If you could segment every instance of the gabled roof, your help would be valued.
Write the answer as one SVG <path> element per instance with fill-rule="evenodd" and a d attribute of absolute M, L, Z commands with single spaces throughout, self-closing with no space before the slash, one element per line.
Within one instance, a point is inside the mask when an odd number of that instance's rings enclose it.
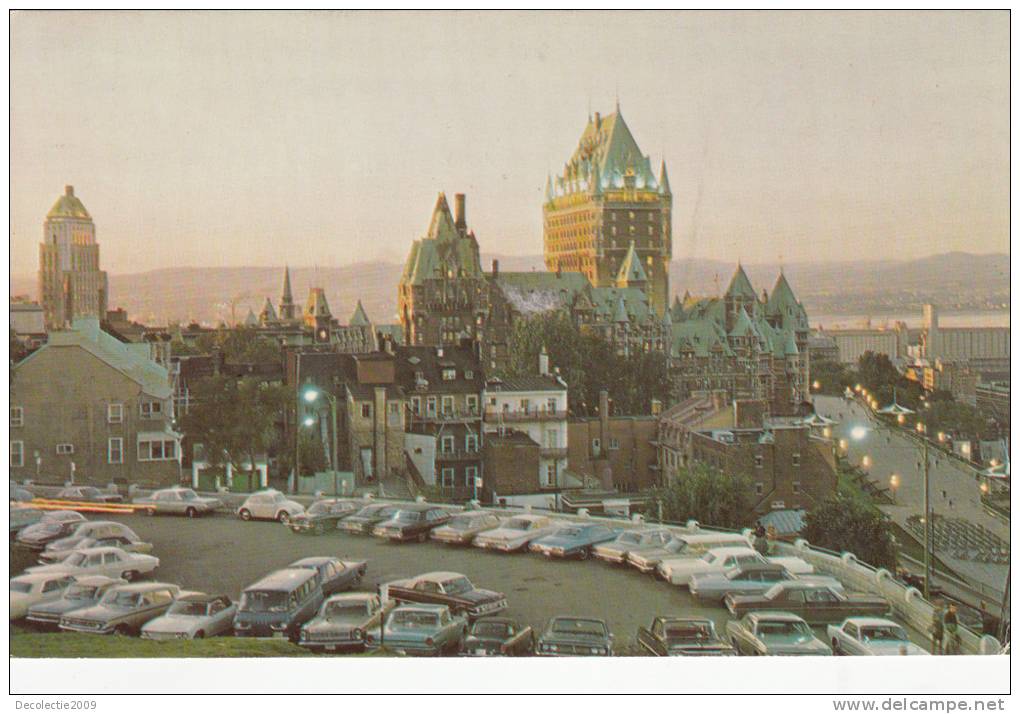
<path fill-rule="evenodd" d="M 75 318 L 71 329 L 51 332 L 47 343 L 20 362 L 15 368 L 20 368 L 48 350 L 69 347 L 77 347 L 85 350 L 138 384 L 145 394 L 160 399 L 166 399 L 172 396 L 168 371 L 150 358 L 148 343 L 124 343 L 103 331 L 97 318 L 90 317 Z"/>
<path fill-rule="evenodd" d="M 349 321 L 349 326 L 359 326 L 357 327 L 369 326 L 371 323 L 363 306 L 360 300 L 358 300 L 355 310 Z"/>
<path fill-rule="evenodd" d="M 261 322 L 266 323 L 278 321 L 277 314 L 272 304 L 271 300 L 267 297 L 260 312 L 259 318 Z"/>
<path fill-rule="evenodd" d="M 726 292 L 726 296 L 731 297 L 741 297 L 753 300 L 757 300 L 757 296 L 753 287 L 742 266 L 739 263 Z"/>
<path fill-rule="evenodd" d="M 730 332 L 730 335 L 736 337 L 760 337 L 745 309 L 741 307 L 737 315 L 737 318 L 733 328 Z"/>
<path fill-rule="evenodd" d="M 629 246 L 628 251 L 621 264 L 617 276 L 617 281 L 618 285 L 623 286 L 638 282 L 647 283 L 648 279 L 647 275 L 636 252 L 634 241 L 631 241 Z"/>
<path fill-rule="evenodd" d="M 319 287 L 314 287 L 310 289 L 304 312 L 305 316 L 310 317 L 329 317 L 331 314 L 325 294 L 324 289 Z"/>
<path fill-rule="evenodd" d="M 780 272 L 772 292 L 768 299 L 765 310 L 768 315 L 780 317 L 784 328 L 804 331 L 809 329 L 807 315 L 802 305 L 797 299 L 786 279 L 784 274 Z"/>

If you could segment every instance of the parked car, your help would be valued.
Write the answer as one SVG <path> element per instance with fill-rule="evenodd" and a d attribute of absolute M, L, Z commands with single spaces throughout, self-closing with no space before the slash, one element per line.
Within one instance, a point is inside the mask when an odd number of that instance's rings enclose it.
<path fill-rule="evenodd" d="M 97 547 L 72 552 L 58 562 L 35 566 L 25 569 L 28 573 L 63 572 L 76 576 L 85 575 L 105 575 L 109 577 L 120 577 L 129 582 L 136 579 L 143 574 L 151 574 L 159 565 L 159 559 L 150 555 L 127 552 L 117 547 Z"/>
<path fill-rule="evenodd" d="M 400 604 L 387 615 L 381 636 L 370 632 L 366 637 L 366 645 L 370 648 L 384 647 L 401 654 L 435 656 L 458 652 L 466 635 L 468 624 L 466 617 L 453 614 L 444 604 Z"/>
<path fill-rule="evenodd" d="M 25 506 L 12 502 L 9 509 L 9 518 L 10 540 L 14 541 L 21 530 L 41 521 L 45 511 L 36 508 Z"/>
<path fill-rule="evenodd" d="M 36 496 L 29 490 L 22 487 L 12 487 L 10 494 L 10 500 L 13 502 L 31 502 Z"/>
<path fill-rule="evenodd" d="M 460 655 L 465 656 L 524 656 L 532 654 L 534 647 L 534 635 L 531 626 L 524 626 L 512 619 L 496 617 L 486 617 L 473 622 L 463 643 Z"/>
<path fill-rule="evenodd" d="M 342 649 L 359 649 L 365 646 L 366 636 L 373 631 L 378 639 L 378 631 L 384 615 L 397 605 L 394 600 L 383 604 L 377 594 L 359 592 L 332 596 L 323 602 L 316 616 L 304 624 L 301 628 L 298 644 L 311 650 L 335 651 Z"/>
<path fill-rule="evenodd" d="M 604 621 L 600 619 L 565 616 L 559 616 L 551 619 L 539 637 L 536 646 L 536 654 L 540 656 L 611 656 L 613 652 L 613 637 Z"/>
<path fill-rule="evenodd" d="M 233 623 L 234 635 L 241 637 L 286 638 L 297 642 L 301 626 L 315 615 L 324 599 L 317 570 L 309 568 L 288 568 L 273 572 L 246 588 L 242 594 Z"/>
<path fill-rule="evenodd" d="M 303 533 L 312 532 L 316 535 L 322 535 L 328 531 L 337 530 L 341 520 L 354 514 L 361 508 L 359 502 L 347 499 L 334 499 L 320 499 L 311 505 L 303 512 L 295 515 L 290 518 L 289 526 L 294 533 Z"/>
<path fill-rule="evenodd" d="M 738 620 L 732 620 L 726 623 L 726 635 L 740 655 L 778 655 L 787 656 L 806 655 L 823 656 L 832 654 L 830 647 L 815 637 L 810 627 L 803 619 L 791 612 L 750 612 Z"/>
<path fill-rule="evenodd" d="M 41 550 L 50 542 L 70 535 L 78 524 L 86 520 L 83 515 L 75 511 L 62 510 L 45 512 L 38 522 L 23 528 L 18 532 L 16 540 L 19 546 L 35 550 Z"/>
<path fill-rule="evenodd" d="M 782 565 L 791 572 L 797 574 L 808 574 L 813 572 L 813 566 L 800 558 L 792 557 L 766 557 L 749 547 L 738 546 L 717 548 L 708 551 L 699 558 L 691 559 L 687 558 L 664 560 L 660 563 L 657 570 L 662 577 L 672 584 L 684 586 L 688 585 L 693 576 L 703 574 L 724 573 L 732 568 L 752 564 L 762 564 L 773 563 Z"/>
<path fill-rule="evenodd" d="M 929 655 L 928 651 L 910 641 L 908 634 L 902 626 L 888 619 L 869 617 L 849 617 L 838 625 L 827 625 L 827 635 L 835 654 L 872 656 Z"/>
<path fill-rule="evenodd" d="M 141 541 L 133 530 L 127 526 L 119 522 L 113 521 L 85 521 L 76 524 L 71 531 L 70 536 L 75 537 L 87 537 L 102 538 L 120 536 L 137 541 Z"/>
<path fill-rule="evenodd" d="M 71 536 L 48 544 L 40 554 L 38 560 L 40 564 L 49 564 L 61 561 L 72 552 L 97 547 L 116 547 L 128 552 L 149 554 L 154 546 L 139 539 L 133 540 L 125 536 L 113 536 L 100 538 L 77 536 Z"/>
<path fill-rule="evenodd" d="M 122 495 L 115 493 L 106 493 L 93 486 L 72 486 L 63 489 L 56 495 L 55 499 L 76 502 L 101 503 L 123 503 L 124 499 Z"/>
<path fill-rule="evenodd" d="M 692 576 L 689 582 L 690 594 L 702 602 L 721 602 L 727 594 L 756 594 L 765 592 L 778 582 L 802 579 L 819 584 L 842 588 L 842 584 L 833 577 L 818 575 L 810 575 L 798 576 L 792 573 L 783 565 L 769 562 L 752 562 L 736 566 L 722 573 L 703 573 Z"/>
<path fill-rule="evenodd" d="M 99 575 L 79 576 L 62 592 L 59 598 L 32 605 L 28 611 L 27 620 L 42 626 L 57 627 L 62 616 L 98 603 L 108 590 L 117 586 L 127 584 L 125 580 Z"/>
<path fill-rule="evenodd" d="M 729 656 L 737 654 L 735 649 L 717 634 L 714 622 L 708 618 L 696 617 L 656 617 L 648 628 L 638 627 L 636 643 L 650 654 L 656 656 Z"/>
<path fill-rule="evenodd" d="M 435 506 L 421 503 L 403 505 L 390 518 L 375 525 L 372 531 L 373 535 L 397 542 L 404 542 L 414 540 L 421 542 L 427 541 L 432 529 L 442 525 L 449 521 L 451 515 L 443 509 Z"/>
<path fill-rule="evenodd" d="M 135 498 L 133 503 L 142 506 L 145 513 L 151 516 L 160 515 L 177 515 L 192 518 L 212 513 L 223 506 L 223 502 L 216 498 L 199 496 L 193 489 L 177 487 L 158 490 L 146 497 Z"/>
<path fill-rule="evenodd" d="M 110 588 L 98 603 L 90 607 L 72 611 L 62 616 L 59 625 L 60 629 L 85 633 L 133 635 L 147 622 L 165 613 L 177 597 L 184 595 L 177 585 L 155 582 L 145 583 L 134 583 Z"/>
<path fill-rule="evenodd" d="M 526 549 L 532 541 L 554 532 L 561 524 L 546 516 L 529 514 L 521 514 L 509 518 L 498 528 L 484 532 L 476 537 L 473 544 L 477 547 L 507 552 L 513 552 Z"/>
<path fill-rule="evenodd" d="M 346 518 L 340 523 L 340 529 L 345 532 L 355 534 L 371 534 L 375 525 L 387 520 L 395 514 L 399 507 L 392 504 L 370 504 L 365 506 L 353 515 Z"/>
<path fill-rule="evenodd" d="M 447 544 L 470 545 L 479 534 L 496 529 L 500 526 L 500 518 L 494 514 L 482 511 L 468 511 L 456 515 L 444 524 L 432 530 L 430 535 L 431 539 Z"/>
<path fill-rule="evenodd" d="M 30 608 L 34 605 L 58 599 L 74 579 L 69 573 L 57 572 L 48 573 L 26 573 L 10 579 L 9 590 L 10 612 L 10 621 L 26 617 Z"/>
<path fill-rule="evenodd" d="M 387 587 L 387 595 L 392 599 L 403 602 L 431 603 L 447 605 L 454 614 L 463 614 L 472 620 L 479 617 L 496 614 L 506 609 L 508 603 L 504 593 L 476 588 L 467 577 L 459 573 L 438 571 L 423 574 L 411 579 L 392 582 Z"/>
<path fill-rule="evenodd" d="M 291 518 L 304 512 L 304 508 L 301 504 L 289 499 L 280 491 L 273 489 L 268 489 L 250 494 L 237 510 L 238 517 L 246 521 L 255 519 L 274 520 L 288 525 Z"/>
<path fill-rule="evenodd" d="M 638 528 L 622 531 L 613 541 L 597 545 L 593 550 L 595 557 L 606 562 L 619 564 L 627 561 L 628 556 L 631 552 L 662 547 L 672 539 L 672 533 L 669 529 L 662 527 L 649 527 L 647 528 Z"/>
<path fill-rule="evenodd" d="M 158 640 L 181 639 L 195 639 L 214 636 L 231 632 L 233 620 L 237 607 L 227 595 L 210 595 L 203 593 L 192 593 L 178 597 L 164 614 L 149 621 L 141 629 L 141 638 L 146 639 Z"/>
<path fill-rule="evenodd" d="M 367 569 L 367 561 L 344 561 L 339 558 L 324 556 L 302 558 L 287 566 L 288 569 L 298 569 L 303 568 L 315 570 L 319 575 L 321 588 L 324 596 L 329 596 L 341 591 L 347 590 L 359 584 Z"/>
<path fill-rule="evenodd" d="M 766 592 L 756 595 L 727 595 L 723 601 L 730 613 L 738 617 L 750 611 L 779 610 L 796 614 L 811 624 L 825 624 L 839 622 L 852 615 L 871 615 L 882 616 L 889 612 L 890 604 L 884 597 L 861 593 L 849 593 L 831 586 L 798 581 L 779 582 Z"/>
<path fill-rule="evenodd" d="M 745 534 L 712 532 L 678 535 L 674 535 L 672 539 L 664 545 L 632 550 L 628 553 L 627 563 L 645 573 L 654 573 L 661 560 L 680 558 L 697 558 L 713 548 L 731 546 L 752 546 L 751 542 Z"/>
<path fill-rule="evenodd" d="M 548 557 L 578 558 L 582 560 L 587 560 L 595 546 L 615 539 L 618 531 L 607 526 L 599 524 L 591 524 L 577 523 L 563 526 L 552 533 L 532 541 L 529 547 L 530 550 Z"/>

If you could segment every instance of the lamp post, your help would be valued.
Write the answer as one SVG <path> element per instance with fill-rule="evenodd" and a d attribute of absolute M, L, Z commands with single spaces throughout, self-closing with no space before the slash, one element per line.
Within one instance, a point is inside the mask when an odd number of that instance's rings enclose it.
<path fill-rule="evenodd" d="M 339 498 L 339 480 L 337 458 L 337 446 L 338 442 L 337 429 L 337 401 L 334 395 L 324 390 L 321 390 L 314 387 L 309 387 L 304 390 L 303 395 L 304 400 L 309 403 L 316 402 L 321 393 L 327 400 L 330 408 L 332 436 L 331 443 L 331 457 L 330 459 L 334 482 L 334 496 Z"/>
<path fill-rule="evenodd" d="M 893 503 L 896 503 L 896 495 L 898 488 L 900 484 L 900 478 L 898 474 L 894 473 L 890 476 L 889 483 L 892 496 Z"/>

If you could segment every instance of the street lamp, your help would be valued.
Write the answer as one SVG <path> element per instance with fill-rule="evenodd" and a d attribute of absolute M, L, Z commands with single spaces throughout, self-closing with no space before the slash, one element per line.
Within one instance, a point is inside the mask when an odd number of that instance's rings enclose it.
<path fill-rule="evenodd" d="M 309 386 L 303 392 L 303 399 L 310 404 L 316 402 L 321 393 L 327 399 L 330 409 L 332 434 L 331 465 L 334 481 L 334 496 L 339 498 L 339 482 L 337 446 L 338 442 L 337 427 L 337 401 L 334 395 L 324 390 L 320 390 L 313 386 Z M 304 420 L 306 426 L 314 425 L 316 419 L 309 417 Z"/>
<path fill-rule="evenodd" d="M 890 488 L 892 495 L 892 499 L 895 504 L 896 502 L 896 495 L 898 488 L 900 484 L 900 478 L 898 474 L 894 473 L 890 477 Z"/>
<path fill-rule="evenodd" d="M 812 388 L 816 391 L 820 390 L 822 385 L 821 384 L 820 380 L 815 379 L 812 384 Z"/>
<path fill-rule="evenodd" d="M 862 458 L 861 464 L 862 468 L 866 470 L 870 468 L 871 464 L 871 457 L 865 454 Z"/>

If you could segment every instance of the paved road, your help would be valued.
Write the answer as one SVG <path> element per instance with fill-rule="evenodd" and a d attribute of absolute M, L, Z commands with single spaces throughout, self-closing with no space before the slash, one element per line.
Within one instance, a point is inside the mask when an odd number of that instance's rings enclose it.
<path fill-rule="evenodd" d="M 819 414 L 840 421 L 834 431 L 837 438 L 846 439 L 849 445 L 849 461 L 859 465 L 866 454 L 872 461 L 869 471 L 871 478 L 883 487 L 888 487 L 890 474 L 896 473 L 901 477 L 895 504 L 880 506 L 896 523 L 905 529 L 908 516 L 923 514 L 923 473 L 919 466 L 921 458 L 918 448 L 912 440 L 878 423 L 862 405 L 834 397 L 817 396 L 814 403 Z M 983 525 L 1008 544 L 1010 539 L 1009 527 L 998 519 L 986 513 L 980 504 L 980 491 L 972 473 L 968 474 L 951 461 L 951 457 L 931 452 L 930 495 L 932 508 L 937 515 L 959 518 Z M 962 575 L 1001 591 L 1007 576 L 1007 566 L 955 558 L 947 552 L 939 551 L 937 556 Z M 856 442 L 849 435 L 854 426 L 863 426 L 871 428 L 862 440 Z"/>

